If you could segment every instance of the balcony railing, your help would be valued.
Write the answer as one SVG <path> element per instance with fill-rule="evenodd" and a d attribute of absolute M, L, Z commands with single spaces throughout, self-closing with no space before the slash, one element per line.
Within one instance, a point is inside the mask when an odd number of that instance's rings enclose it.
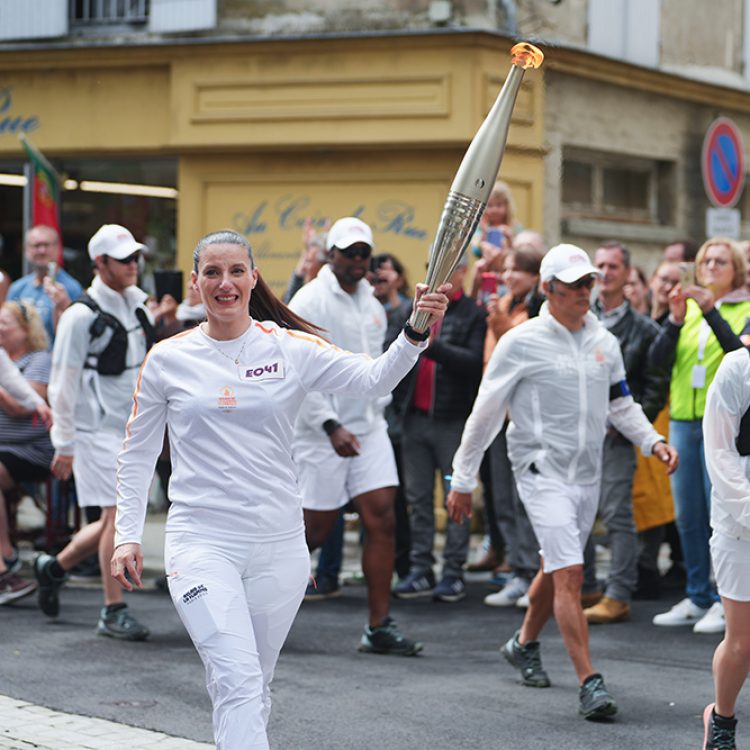
<path fill-rule="evenodd" d="M 83 27 L 115 24 L 119 25 L 128 24 L 143 24 L 148 21 L 149 9 L 149 0 L 70 0 L 70 20 L 71 26 Z"/>

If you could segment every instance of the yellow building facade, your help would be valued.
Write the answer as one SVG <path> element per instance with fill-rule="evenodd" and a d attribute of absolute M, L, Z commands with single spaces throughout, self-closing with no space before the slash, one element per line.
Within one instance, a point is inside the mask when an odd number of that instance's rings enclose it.
<path fill-rule="evenodd" d="M 50 159 L 175 158 L 177 165 L 177 266 L 187 271 L 194 242 L 207 231 L 228 226 L 247 236 L 256 251 L 258 265 L 275 290 L 281 293 L 300 253 L 303 222 L 310 216 L 319 227 L 327 220 L 354 213 L 373 226 L 377 251 L 391 252 L 403 259 L 414 281 L 423 276 L 426 257 L 452 177 L 469 142 L 498 93 L 509 68 L 510 39 L 481 33 L 262 41 L 202 42 L 174 45 L 40 48 L 0 52 L 0 71 L 0 160 L 21 157 L 17 133 L 23 131 Z M 521 225 L 543 229 L 544 153 L 544 71 L 528 71 L 516 107 L 500 177 L 512 185 Z"/>

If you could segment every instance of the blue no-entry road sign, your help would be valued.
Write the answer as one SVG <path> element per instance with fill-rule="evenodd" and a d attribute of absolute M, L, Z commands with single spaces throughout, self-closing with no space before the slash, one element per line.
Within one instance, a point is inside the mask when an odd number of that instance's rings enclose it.
<path fill-rule="evenodd" d="M 710 126 L 704 138 L 701 163 L 704 186 L 710 200 L 716 207 L 730 207 L 736 204 L 742 192 L 744 181 L 744 154 L 742 138 L 738 128 L 729 118 L 722 117 L 715 120 Z"/>

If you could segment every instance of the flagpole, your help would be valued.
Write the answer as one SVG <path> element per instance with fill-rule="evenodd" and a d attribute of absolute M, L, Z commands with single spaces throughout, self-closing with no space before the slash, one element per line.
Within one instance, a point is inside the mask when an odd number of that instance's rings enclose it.
<path fill-rule="evenodd" d="M 32 196 L 33 184 L 33 167 L 27 159 L 24 165 L 24 174 L 26 178 L 23 195 L 23 212 L 22 257 L 22 275 L 25 276 L 29 273 L 29 262 L 25 250 L 25 243 L 27 233 L 31 227 Z"/>

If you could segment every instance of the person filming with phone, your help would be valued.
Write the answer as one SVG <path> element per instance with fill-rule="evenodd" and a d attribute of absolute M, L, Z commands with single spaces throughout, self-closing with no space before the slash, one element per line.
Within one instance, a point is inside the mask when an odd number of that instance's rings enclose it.
<path fill-rule="evenodd" d="M 680 466 L 671 479 L 677 526 L 685 562 L 687 577 L 686 597 L 668 611 L 654 616 L 653 623 L 658 626 L 691 626 L 696 633 L 722 633 L 725 626 L 724 610 L 712 582 L 709 545 L 711 484 L 705 463 L 702 425 L 708 389 L 725 354 L 743 346 L 747 318 L 750 314 L 750 294 L 746 288 L 747 262 L 739 246 L 732 239 L 716 237 L 706 241 L 696 255 L 694 281 L 690 264 L 680 264 L 680 281 L 669 294 L 669 315 L 649 352 L 650 365 L 658 367 L 671 367 L 670 398 L 670 437 L 681 456 Z"/>
<path fill-rule="evenodd" d="M 21 301 L 27 304 L 31 304 L 37 309 L 48 335 L 51 349 L 60 316 L 83 291 L 81 284 L 63 269 L 58 267 L 58 260 L 60 252 L 60 239 L 55 229 L 45 225 L 37 225 L 28 230 L 25 237 L 25 253 L 31 272 L 11 284 L 7 297 L 8 301 Z"/>

